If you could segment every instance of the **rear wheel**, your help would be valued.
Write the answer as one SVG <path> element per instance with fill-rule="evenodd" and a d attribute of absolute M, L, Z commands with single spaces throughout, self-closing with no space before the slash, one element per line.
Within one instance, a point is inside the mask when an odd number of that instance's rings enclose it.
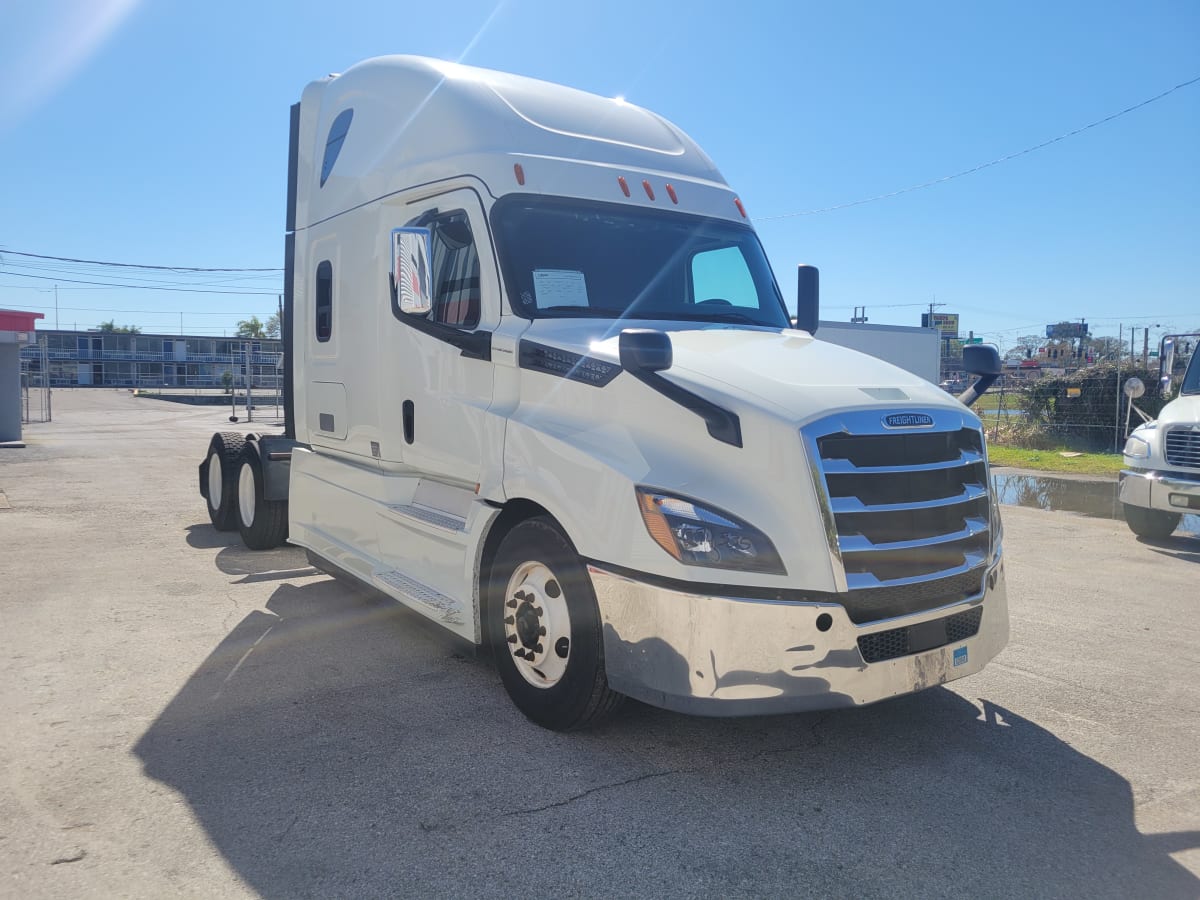
<path fill-rule="evenodd" d="M 1173 513 L 1126 504 L 1122 504 L 1126 521 L 1132 531 L 1140 537 L 1152 539 L 1164 539 L 1170 535 L 1180 523 L 1181 514 Z"/>
<path fill-rule="evenodd" d="M 240 457 L 245 441 L 241 433 L 218 433 L 213 435 L 208 451 L 207 490 L 206 500 L 211 523 L 217 531 L 231 531 L 237 529 L 237 482 Z"/>
<path fill-rule="evenodd" d="M 243 542 L 248 548 L 256 550 L 269 550 L 281 545 L 287 540 L 287 502 L 265 499 L 265 479 L 259 454 L 251 447 L 247 446 L 242 451 L 238 476 L 237 494 L 238 528 Z"/>
<path fill-rule="evenodd" d="M 521 522 L 502 539 L 492 569 L 488 610 L 490 638 L 501 680 L 516 706 L 533 722 L 553 730 L 566 731 L 589 727 L 611 713 L 623 698 L 608 687 L 604 669 L 603 642 L 599 613 L 590 580 L 575 550 L 560 528 L 547 516 Z"/>

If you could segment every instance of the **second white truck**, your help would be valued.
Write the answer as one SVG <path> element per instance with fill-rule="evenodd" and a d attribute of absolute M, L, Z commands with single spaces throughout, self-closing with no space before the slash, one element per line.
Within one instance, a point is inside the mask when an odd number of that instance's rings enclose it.
<path fill-rule="evenodd" d="M 317 566 L 379 590 L 474 644 L 491 648 L 505 688 L 529 719 L 556 730 L 585 727 L 629 696 L 670 709 L 713 715 L 768 713 L 873 703 L 977 672 L 1003 648 L 1009 634 L 1001 529 L 979 418 L 928 380 L 814 338 L 818 311 L 816 270 L 799 267 L 796 328 L 741 201 L 700 148 L 671 122 L 633 105 L 530 79 L 427 59 L 399 56 L 374 59 L 309 85 L 293 110 L 285 283 L 286 435 L 215 434 L 198 476 L 215 527 L 239 529 L 250 547 L 299 544 Z M 968 404 L 1000 371 L 995 348 L 979 347 L 966 356 L 979 381 L 963 398 Z"/>
<path fill-rule="evenodd" d="M 1119 496 L 1127 523 L 1136 535 L 1152 539 L 1165 539 L 1177 528 L 1184 514 L 1200 514 L 1200 353 L 1195 350 L 1200 343 L 1200 333 L 1165 336 L 1160 345 L 1160 393 L 1169 398 L 1178 387 L 1178 396 L 1163 407 L 1156 420 L 1144 423 L 1129 435 L 1124 448 L 1124 469 L 1120 474 Z M 1186 347 L 1190 357 L 1181 379 L 1175 372 L 1180 346 Z"/>

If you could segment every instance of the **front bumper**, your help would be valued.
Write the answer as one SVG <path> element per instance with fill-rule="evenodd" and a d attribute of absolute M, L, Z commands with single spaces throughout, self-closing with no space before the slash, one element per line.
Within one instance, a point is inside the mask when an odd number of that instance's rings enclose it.
<path fill-rule="evenodd" d="M 589 565 L 604 629 L 605 664 L 610 688 L 652 705 L 685 713 L 718 716 L 756 715 L 863 705 L 929 688 L 979 671 L 1008 643 L 1009 621 L 1002 561 L 988 573 L 982 595 L 950 606 L 861 625 L 853 624 L 842 606 L 834 603 L 771 601 L 693 594 L 650 584 Z M 983 612 L 975 635 L 924 651 L 872 663 L 865 660 L 858 641 L 863 637 L 929 623 L 978 609 Z M 818 618 L 830 627 L 820 631 Z"/>
<path fill-rule="evenodd" d="M 1149 471 L 1122 470 L 1119 475 L 1119 498 L 1121 502 L 1132 506 L 1169 512 L 1184 513 L 1200 511 L 1200 476 L 1180 473 Z"/>

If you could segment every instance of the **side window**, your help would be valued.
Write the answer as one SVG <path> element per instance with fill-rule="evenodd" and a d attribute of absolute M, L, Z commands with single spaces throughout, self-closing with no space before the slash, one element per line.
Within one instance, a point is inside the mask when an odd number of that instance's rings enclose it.
<path fill-rule="evenodd" d="M 701 303 L 708 300 L 720 300 L 731 306 L 757 309 L 759 305 L 759 296 L 750 271 L 739 247 L 732 246 L 698 253 L 692 258 L 691 271 L 694 303 Z"/>
<path fill-rule="evenodd" d="M 320 187 L 324 186 L 340 153 L 348 133 L 353 115 L 353 109 L 345 109 L 333 121 L 327 138 L 322 165 L 320 180 Z"/>
<path fill-rule="evenodd" d="M 327 342 L 331 339 L 333 321 L 332 317 L 333 287 L 332 264 L 328 261 L 322 261 L 317 268 L 316 274 L 315 335 L 318 342 Z"/>
<path fill-rule="evenodd" d="M 466 212 L 459 210 L 439 217 L 431 224 L 432 238 L 433 307 L 430 316 L 433 321 L 460 328 L 475 328 L 479 323 L 481 302 L 479 258 Z"/>

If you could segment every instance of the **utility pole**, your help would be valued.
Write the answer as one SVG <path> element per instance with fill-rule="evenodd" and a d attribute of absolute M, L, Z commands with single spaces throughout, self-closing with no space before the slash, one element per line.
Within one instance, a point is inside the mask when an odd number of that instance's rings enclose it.
<path fill-rule="evenodd" d="M 58 300 L 58 291 L 57 284 L 54 285 L 55 303 L 55 331 L 59 330 L 59 323 Z"/>
<path fill-rule="evenodd" d="M 1114 435 L 1114 450 L 1119 452 L 1121 450 L 1120 435 L 1120 399 L 1122 394 L 1121 387 L 1121 361 L 1123 346 L 1123 324 L 1119 324 L 1119 332 L 1118 345 L 1119 349 L 1117 355 L 1115 402 Z"/>

